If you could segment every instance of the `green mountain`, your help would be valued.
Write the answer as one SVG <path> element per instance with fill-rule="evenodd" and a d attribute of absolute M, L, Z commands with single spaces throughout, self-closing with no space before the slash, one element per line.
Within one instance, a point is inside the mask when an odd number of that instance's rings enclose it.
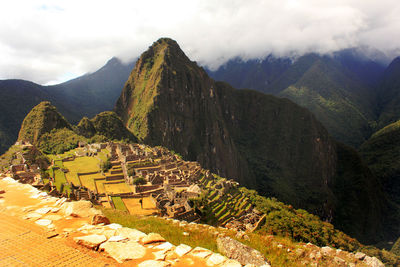
<path fill-rule="evenodd" d="M 44 101 L 32 109 L 25 118 L 21 126 L 18 138 L 18 141 L 28 141 L 34 144 L 44 152 L 48 154 L 60 154 L 71 149 L 76 147 L 79 141 L 97 141 L 114 140 L 132 142 L 137 141 L 136 137 L 126 128 L 119 117 L 113 112 L 110 111 L 97 114 L 91 121 L 85 116 L 77 126 L 72 126 L 57 110 L 50 102 Z"/>
<path fill-rule="evenodd" d="M 357 147 L 367 139 L 372 132 L 376 115 L 376 93 L 374 89 L 384 69 L 382 65 L 364 56 L 354 48 L 337 52 L 331 56 L 323 56 L 315 54 L 307 54 L 294 60 L 274 58 L 270 56 L 263 60 L 243 62 L 235 60 L 229 62 L 215 71 L 208 71 L 213 78 L 231 83 L 240 88 L 249 88 L 287 98 L 304 107 L 308 108 L 336 139 L 350 145 Z"/>
<path fill-rule="evenodd" d="M 49 132 L 54 129 L 61 129 L 65 128 L 71 130 L 71 125 L 67 121 L 57 110 L 50 102 L 44 101 L 39 104 L 32 109 L 28 114 L 23 121 L 18 137 L 18 141 L 28 141 L 33 144 L 37 144 L 39 140 L 44 134 Z"/>
<path fill-rule="evenodd" d="M 132 63 L 128 64 L 124 64 L 120 60 L 113 58 L 103 67 L 97 71 L 58 85 L 50 86 L 42 86 L 31 82 L 20 80 L 0 80 L 0 97 L 2 100 L 0 104 L 0 153 L 4 152 L 17 140 L 18 134 L 22 121 L 31 109 L 43 101 L 49 101 L 54 104 L 61 113 L 72 123 L 76 123 L 84 116 L 92 117 L 98 113 L 107 110 L 111 110 L 120 93 L 122 88 L 132 69 Z"/>
<path fill-rule="evenodd" d="M 381 83 L 379 87 L 379 105 L 380 111 L 379 122 L 379 126 L 383 127 L 400 119 L 400 57 L 395 58 L 385 71 Z"/>
<path fill-rule="evenodd" d="M 110 111 L 105 111 L 107 112 L 102 112 L 96 115 L 91 121 L 92 125 L 93 125 L 95 130 L 95 134 L 105 136 L 109 140 L 125 140 L 128 142 L 136 142 L 137 140 L 135 136 L 126 128 L 121 120 L 115 113 Z"/>
<path fill-rule="evenodd" d="M 370 168 L 380 180 L 389 196 L 395 202 L 400 205 L 400 120 L 385 127 L 372 135 L 372 137 L 360 147 L 360 152 L 366 162 Z"/>
<path fill-rule="evenodd" d="M 165 38 L 157 41 L 139 58 L 116 104 L 115 110 L 125 124 L 141 141 L 151 145 L 162 145 L 179 153 L 186 159 L 199 161 L 203 166 L 222 176 L 234 178 L 244 185 L 255 189 L 263 195 L 274 196 L 280 200 L 308 210 L 339 225 L 341 229 L 365 242 L 373 242 L 387 238 L 388 234 L 385 230 L 385 214 L 387 203 L 380 186 L 375 177 L 363 163 L 355 151 L 335 142 L 324 128 L 307 109 L 301 107 L 291 101 L 249 90 L 236 90 L 226 83 L 216 82 L 210 78 L 204 70 L 188 59 L 175 41 Z M 311 66 L 324 63 L 311 59 Z M 339 194 L 347 183 L 346 194 Z"/>

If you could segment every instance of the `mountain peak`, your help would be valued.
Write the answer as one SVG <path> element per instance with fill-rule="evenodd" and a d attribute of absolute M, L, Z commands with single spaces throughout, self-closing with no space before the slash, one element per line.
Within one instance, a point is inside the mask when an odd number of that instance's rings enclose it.
<path fill-rule="evenodd" d="M 33 108 L 28 114 L 25 118 L 23 122 L 19 133 L 18 140 L 21 141 L 28 141 L 32 143 L 36 143 L 42 135 L 54 129 L 66 128 L 71 129 L 71 126 L 61 114 L 57 110 L 51 103 L 47 101 L 43 101 Z"/>

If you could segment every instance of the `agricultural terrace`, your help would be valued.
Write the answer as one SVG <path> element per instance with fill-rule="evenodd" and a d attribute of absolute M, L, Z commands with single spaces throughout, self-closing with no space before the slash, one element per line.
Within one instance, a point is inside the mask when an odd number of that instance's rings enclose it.
<path fill-rule="evenodd" d="M 135 215 L 148 215 L 157 214 L 158 212 L 154 200 L 150 197 L 144 197 L 143 199 L 142 197 L 143 203 L 143 209 L 141 206 L 139 200 L 142 198 L 124 198 L 123 201 L 128 210 L 130 214 Z"/>

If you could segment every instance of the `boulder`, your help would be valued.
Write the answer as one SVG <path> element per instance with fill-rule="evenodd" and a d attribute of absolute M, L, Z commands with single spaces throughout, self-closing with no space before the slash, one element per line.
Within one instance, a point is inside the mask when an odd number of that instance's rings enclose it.
<path fill-rule="evenodd" d="M 193 249 L 189 246 L 184 244 L 181 244 L 175 248 L 175 253 L 180 257 L 181 257 L 191 251 Z"/>
<path fill-rule="evenodd" d="M 189 254 L 195 257 L 205 258 L 211 255 L 213 252 L 207 249 L 199 247 L 197 247 L 193 249 Z"/>
<path fill-rule="evenodd" d="M 142 238 L 142 243 L 145 244 L 149 244 L 159 242 L 164 242 L 166 241 L 160 234 L 156 233 L 149 233 L 148 235 Z"/>
<path fill-rule="evenodd" d="M 91 221 L 91 225 L 97 225 L 102 223 L 106 225 L 111 223 L 110 222 L 109 219 L 105 216 L 101 214 L 96 214 L 92 217 Z"/>
<path fill-rule="evenodd" d="M 335 250 L 332 248 L 328 246 L 325 246 L 321 248 L 321 251 L 322 255 L 327 256 L 331 256 L 335 254 L 336 254 Z"/>
<path fill-rule="evenodd" d="M 354 257 L 359 260 L 361 261 L 364 260 L 364 259 L 366 256 L 367 255 L 361 252 L 356 252 Z"/>
<path fill-rule="evenodd" d="M 168 251 L 172 249 L 173 247 L 174 249 L 174 245 L 172 245 L 172 244 L 168 242 L 165 242 L 157 246 L 153 247 L 153 249 L 157 249 L 165 251 Z"/>
<path fill-rule="evenodd" d="M 103 235 L 89 235 L 87 236 L 75 237 L 74 240 L 77 244 L 87 247 L 91 249 L 95 249 L 101 244 L 107 240 L 107 238 Z"/>
<path fill-rule="evenodd" d="M 146 248 L 138 243 L 134 241 L 129 241 L 125 243 L 123 242 L 106 242 L 100 245 L 100 249 L 105 251 L 110 257 L 114 258 L 117 262 L 122 263 L 127 260 L 140 259 L 144 257 L 146 253 Z"/>
<path fill-rule="evenodd" d="M 221 255 L 222 254 L 214 253 L 208 258 L 206 262 L 207 266 L 212 266 L 219 265 L 225 262 L 227 259 L 226 257 Z"/>
<path fill-rule="evenodd" d="M 258 251 L 243 244 L 229 237 L 218 237 L 217 242 L 218 250 L 223 254 L 229 258 L 236 260 L 243 265 L 249 264 L 253 264 L 258 266 L 268 264 L 266 260 L 262 254 Z"/>
<path fill-rule="evenodd" d="M 367 265 L 367 266 L 374 267 L 384 267 L 385 265 L 379 260 L 375 257 L 366 256 L 363 261 L 363 263 Z"/>
<path fill-rule="evenodd" d="M 78 201 L 66 202 L 61 205 L 61 209 L 67 216 L 82 217 L 89 217 L 98 214 L 102 214 L 100 210 L 93 208 L 92 203 L 89 201 L 82 200 Z"/>
<path fill-rule="evenodd" d="M 116 235 L 122 236 L 127 238 L 132 241 L 138 242 L 148 235 L 138 230 L 130 228 L 124 227 L 123 227 L 116 230 Z"/>

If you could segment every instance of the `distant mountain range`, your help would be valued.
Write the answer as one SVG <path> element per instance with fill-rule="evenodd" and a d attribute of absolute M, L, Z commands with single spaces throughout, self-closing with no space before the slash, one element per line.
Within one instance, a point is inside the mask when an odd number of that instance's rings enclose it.
<path fill-rule="evenodd" d="M 367 140 L 372 133 L 386 124 L 400 118 L 400 114 L 386 119 L 388 113 L 395 115 L 396 103 L 389 103 L 390 95 L 389 91 L 399 87 L 393 80 L 400 72 L 393 67 L 396 62 L 395 59 L 386 71 L 386 59 L 382 56 L 371 57 L 358 49 L 349 49 L 337 52 L 330 56 L 323 56 L 315 54 L 308 54 L 293 60 L 277 58 L 270 56 L 263 60 L 252 60 L 245 62 L 239 59 L 232 60 L 215 71 L 208 70 L 209 75 L 216 80 L 225 81 L 239 88 L 250 88 L 266 93 L 288 98 L 300 105 L 309 109 L 324 125 L 333 137 L 347 144 L 357 147 Z"/>
<path fill-rule="evenodd" d="M 0 104 L 0 153 L 4 153 L 7 148 L 17 140 L 18 133 L 23 119 L 34 106 L 45 100 L 51 101 L 69 121 L 75 124 L 79 122 L 83 116 L 92 117 L 103 111 L 112 110 L 124 84 L 133 68 L 134 63 L 125 64 L 116 58 L 112 58 L 107 64 L 97 71 L 66 82 L 58 85 L 50 86 L 43 86 L 30 82 L 22 80 L 0 80 L 0 95 L 2 100 Z"/>

